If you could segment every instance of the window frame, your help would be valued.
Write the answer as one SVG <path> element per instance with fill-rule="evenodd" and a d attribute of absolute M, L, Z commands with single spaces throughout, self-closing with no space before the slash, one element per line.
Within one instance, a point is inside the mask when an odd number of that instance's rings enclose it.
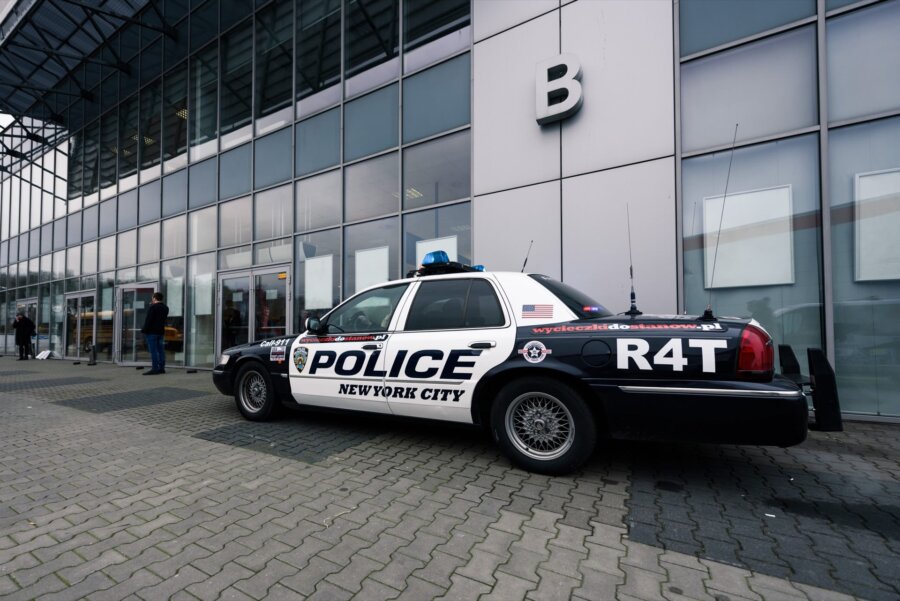
<path fill-rule="evenodd" d="M 442 277 L 418 281 L 410 296 L 403 320 L 402 328 L 398 328 L 398 332 L 409 333 L 435 332 L 442 331 L 463 331 L 503 329 L 509 327 L 510 323 L 509 315 L 497 286 L 489 277 L 473 277 L 470 273 L 460 277 Z M 487 283 L 492 291 L 500 309 L 503 319 L 503 323 L 499 325 L 462 327 L 424 329 L 407 329 L 410 317 L 415 305 L 415 301 L 422 286 L 431 282 L 457 281 L 462 280 L 469 282 L 469 287 L 473 281 L 483 281 Z M 462 316 L 465 320 L 465 311 Z"/>

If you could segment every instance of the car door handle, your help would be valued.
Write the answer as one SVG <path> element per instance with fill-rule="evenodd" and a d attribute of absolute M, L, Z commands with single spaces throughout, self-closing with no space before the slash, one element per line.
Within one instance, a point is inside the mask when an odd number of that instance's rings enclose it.
<path fill-rule="evenodd" d="M 376 350 L 380 348 L 381 348 L 381 344 L 366 344 L 361 347 L 364 350 Z"/>
<path fill-rule="evenodd" d="M 496 341 L 479 341 L 469 344 L 469 348 L 476 349 L 485 349 L 492 348 L 496 347 Z"/>

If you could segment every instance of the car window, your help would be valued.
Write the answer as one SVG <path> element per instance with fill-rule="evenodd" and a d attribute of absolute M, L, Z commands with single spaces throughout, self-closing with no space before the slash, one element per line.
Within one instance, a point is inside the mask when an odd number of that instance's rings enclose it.
<path fill-rule="evenodd" d="M 504 322 L 503 314 L 498 300 L 490 284 L 484 280 L 468 279 L 453 279 L 422 282 L 412 303 L 405 327 L 406 331 L 492 327 L 502 326 Z"/>
<path fill-rule="evenodd" d="M 409 284 L 402 284 L 374 289 L 363 293 L 351 299 L 331 312 L 328 316 L 325 324 L 326 332 L 333 334 L 338 333 L 356 333 L 379 332 L 387 329 L 401 297 L 407 288 Z"/>
<path fill-rule="evenodd" d="M 549 290 L 580 318 L 587 318 L 606 317 L 614 315 L 602 305 L 584 293 L 566 284 L 544 275 L 532 274 L 529 276 Z"/>

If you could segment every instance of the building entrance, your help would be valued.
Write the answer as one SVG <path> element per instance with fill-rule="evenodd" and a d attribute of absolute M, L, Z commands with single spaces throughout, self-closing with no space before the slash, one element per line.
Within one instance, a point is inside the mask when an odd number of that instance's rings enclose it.
<path fill-rule="evenodd" d="M 286 335 L 290 317 L 290 287 L 289 266 L 219 275 L 218 292 L 220 318 L 218 322 L 218 348 L 220 352 L 230 347 L 258 340 Z"/>
<path fill-rule="evenodd" d="M 64 355 L 68 358 L 89 358 L 91 351 L 95 344 L 100 348 L 111 343 L 111 331 L 107 333 L 99 332 L 101 339 L 98 339 L 95 329 L 95 300 L 94 293 L 86 294 L 72 295 L 66 296 L 66 306 Z"/>
<path fill-rule="evenodd" d="M 32 352 L 35 356 L 43 350 L 44 343 L 46 343 L 46 336 L 41 341 L 41 327 L 38 318 L 38 298 L 28 298 L 26 299 L 20 299 L 16 301 L 16 308 L 13 319 L 17 313 L 21 313 L 27 317 L 35 324 L 37 335 L 32 338 Z M 14 351 L 18 352 L 17 348 L 13 346 Z M 10 328 L 11 332 L 15 331 Z"/>
<path fill-rule="evenodd" d="M 117 290 L 116 309 L 116 343 L 115 362 L 122 364 L 139 365 L 150 364 L 150 354 L 144 342 L 141 332 L 147 312 L 150 306 L 153 293 L 158 289 L 156 283 L 143 283 L 138 285 L 120 286 Z"/>

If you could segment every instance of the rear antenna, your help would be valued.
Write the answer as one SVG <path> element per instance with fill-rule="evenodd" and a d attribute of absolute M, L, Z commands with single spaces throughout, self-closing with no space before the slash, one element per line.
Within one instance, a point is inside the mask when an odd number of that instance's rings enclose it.
<path fill-rule="evenodd" d="M 700 319 L 702 321 L 713 321 L 716 319 L 711 308 L 711 300 L 713 288 L 719 244 L 724 215 L 725 207 L 733 160 L 734 150 L 739 123 L 736 123 L 734 133 L 724 191 L 715 245 L 714 258 L 710 280 L 710 286 L 708 294 L 708 301 L 706 309 Z"/>
<path fill-rule="evenodd" d="M 533 243 L 533 238 L 530 242 L 528 250 L 526 253 L 526 255 L 522 268 L 520 272 L 523 273 L 527 263 Z"/>
<path fill-rule="evenodd" d="M 629 273 L 631 286 L 630 293 L 630 309 L 623 314 L 633 316 L 642 315 L 643 313 L 636 307 L 636 296 L 634 288 L 632 249 L 630 231 L 630 215 L 629 204 L 626 202 L 627 227 L 629 258 Z"/>

